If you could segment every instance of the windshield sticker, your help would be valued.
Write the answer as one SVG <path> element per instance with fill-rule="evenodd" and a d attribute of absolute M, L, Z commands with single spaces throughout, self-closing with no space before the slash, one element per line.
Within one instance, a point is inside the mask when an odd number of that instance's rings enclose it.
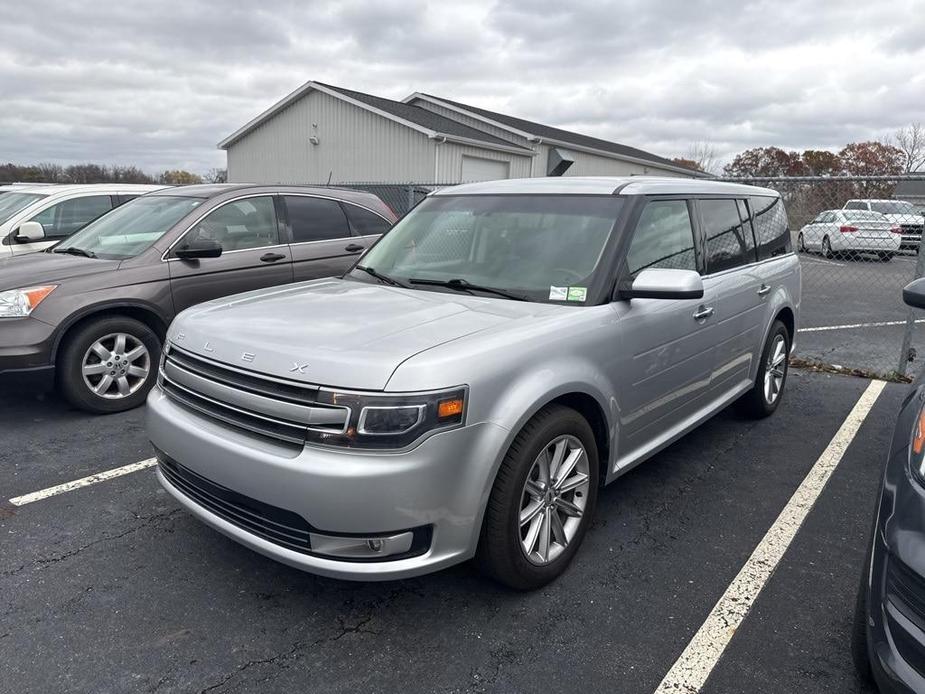
<path fill-rule="evenodd" d="M 567 294 L 567 301 L 575 301 L 582 302 L 586 300 L 587 288 L 585 287 L 569 287 Z"/>
<path fill-rule="evenodd" d="M 567 300 L 568 288 L 564 287 L 550 286 L 549 296 L 549 300 L 554 300 L 563 301 Z"/>

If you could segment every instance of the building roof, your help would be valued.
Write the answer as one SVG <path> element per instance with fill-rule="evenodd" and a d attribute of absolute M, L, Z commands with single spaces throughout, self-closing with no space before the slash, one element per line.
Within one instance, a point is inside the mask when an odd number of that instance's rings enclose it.
<path fill-rule="evenodd" d="M 902 181 L 897 184 L 893 196 L 896 199 L 901 199 L 905 196 L 916 197 L 925 197 L 925 179 L 920 180 L 912 180 Z"/>
<path fill-rule="evenodd" d="M 536 122 L 492 111 L 444 98 L 423 93 L 408 96 L 405 101 L 411 101 L 416 98 L 422 98 L 479 116 L 485 119 L 518 131 L 525 136 L 538 138 L 559 144 L 570 145 L 607 152 L 621 157 L 651 162 L 656 165 L 685 171 L 694 176 L 707 174 L 682 167 L 670 160 L 640 149 Z"/>
<path fill-rule="evenodd" d="M 469 143 L 531 156 L 534 150 L 508 141 L 423 108 L 409 104 L 313 81 L 309 81 L 282 99 L 223 140 L 217 144 L 219 148 L 226 149 L 283 110 L 313 90 L 325 93 L 417 130 L 434 139 L 444 139 L 464 143 Z"/>
<path fill-rule="evenodd" d="M 656 194 L 701 195 L 718 194 L 757 195 L 779 197 L 779 193 L 771 189 L 735 183 L 668 177 L 644 176 L 610 177 L 577 177 L 546 177 L 502 180 L 464 184 L 440 189 L 432 194 L 436 196 L 451 195 L 520 194 L 544 194 L 605 195 L 620 194 L 633 195 Z"/>

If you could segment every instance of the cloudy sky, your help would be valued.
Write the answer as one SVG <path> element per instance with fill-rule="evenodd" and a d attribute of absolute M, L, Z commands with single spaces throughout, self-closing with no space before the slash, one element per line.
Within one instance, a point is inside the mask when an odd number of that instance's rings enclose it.
<path fill-rule="evenodd" d="M 710 141 L 724 158 L 750 146 L 838 149 L 847 142 L 886 137 L 902 125 L 925 118 L 925 1 L 901 0 L 879 3 L 868 0 L 614 0 L 521 0 L 514 2 L 428 2 L 421 0 L 329 1 L 245 0 L 121 1 L 34 0 L 0 3 L 0 160 L 18 163 L 90 161 L 137 165 L 151 172 L 178 167 L 200 172 L 224 165 L 224 153 L 214 147 L 219 140 L 310 78 L 397 99 L 419 90 L 637 146 L 667 157 L 685 155 L 693 141 Z"/>

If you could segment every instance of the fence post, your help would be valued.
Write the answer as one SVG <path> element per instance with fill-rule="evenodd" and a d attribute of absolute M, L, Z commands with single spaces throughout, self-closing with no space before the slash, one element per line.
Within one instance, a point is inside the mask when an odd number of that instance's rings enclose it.
<path fill-rule="evenodd" d="M 909 362 L 909 355 L 912 344 L 912 340 L 915 328 L 915 309 L 908 307 L 900 356 L 897 371 L 898 375 L 905 376 L 907 367 Z M 925 238 L 924 232 L 917 251 L 917 260 L 913 280 L 920 278 L 925 276 L 925 253 L 923 253 L 921 245 Z M 923 215 L 923 231 L 925 231 L 925 215 Z"/>

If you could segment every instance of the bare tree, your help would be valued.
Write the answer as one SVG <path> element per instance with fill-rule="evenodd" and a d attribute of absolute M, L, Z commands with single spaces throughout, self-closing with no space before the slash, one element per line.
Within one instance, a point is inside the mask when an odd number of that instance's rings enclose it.
<path fill-rule="evenodd" d="M 894 135 L 895 144 L 902 152 L 905 159 L 905 173 L 918 171 L 925 163 L 925 129 L 920 122 L 914 122 L 909 125 L 898 129 Z"/>
<path fill-rule="evenodd" d="M 688 151 L 687 159 L 696 163 L 697 167 L 702 171 L 712 174 L 716 174 L 718 167 L 718 159 L 715 147 L 710 141 L 698 141 L 691 144 Z"/>

